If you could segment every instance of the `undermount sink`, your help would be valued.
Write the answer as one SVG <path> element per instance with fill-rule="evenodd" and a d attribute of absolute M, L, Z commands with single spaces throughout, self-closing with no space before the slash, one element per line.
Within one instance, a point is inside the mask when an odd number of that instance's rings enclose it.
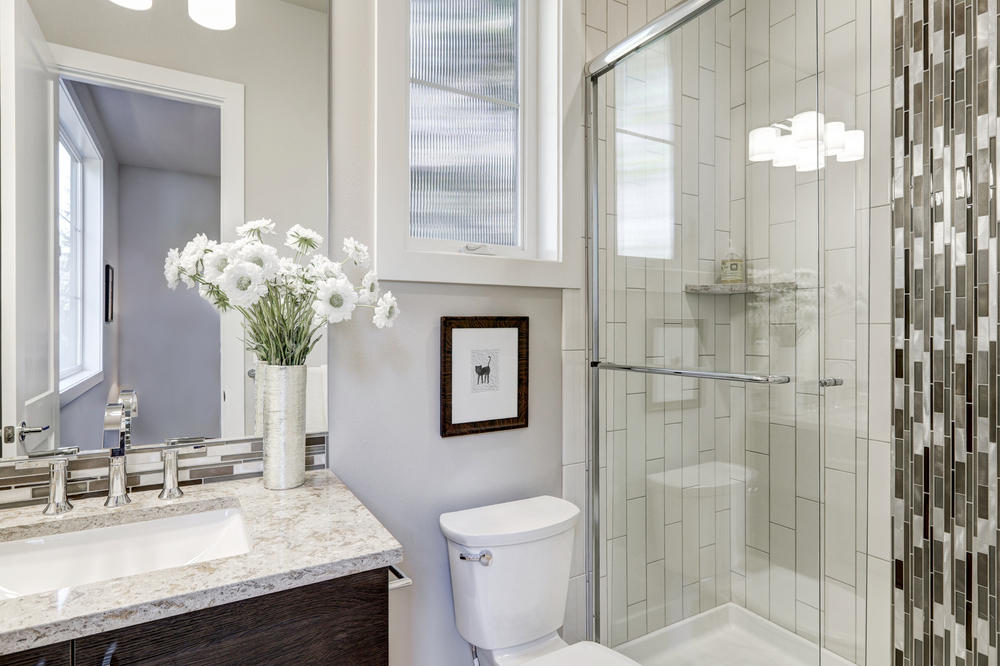
<path fill-rule="evenodd" d="M 0 598 L 13 598 L 75 586 L 247 553 L 250 547 L 242 512 L 237 508 L 225 508 L 155 519 L 0 542 Z"/>

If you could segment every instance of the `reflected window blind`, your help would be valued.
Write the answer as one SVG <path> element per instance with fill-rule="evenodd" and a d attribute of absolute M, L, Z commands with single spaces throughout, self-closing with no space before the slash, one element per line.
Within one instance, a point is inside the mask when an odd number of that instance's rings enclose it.
<path fill-rule="evenodd" d="M 520 116 L 518 0 L 410 0 L 410 237 L 518 247 L 521 243 L 519 174 Z"/>

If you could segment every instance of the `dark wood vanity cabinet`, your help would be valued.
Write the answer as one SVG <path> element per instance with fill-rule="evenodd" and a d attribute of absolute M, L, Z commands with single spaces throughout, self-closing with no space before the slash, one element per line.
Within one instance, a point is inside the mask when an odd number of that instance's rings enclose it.
<path fill-rule="evenodd" d="M 311 664 L 361 666 L 388 664 L 388 571 L 382 568 L 374 570 L 102 633 L 13 655 L 0 656 L 0 664 L 103 666 L 123 666 L 127 664 L 182 664 L 187 666 L 237 664 Z"/>

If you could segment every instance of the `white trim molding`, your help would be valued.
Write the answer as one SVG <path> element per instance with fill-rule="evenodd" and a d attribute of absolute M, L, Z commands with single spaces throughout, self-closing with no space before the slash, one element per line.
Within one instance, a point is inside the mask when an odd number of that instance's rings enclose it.
<path fill-rule="evenodd" d="M 523 95 L 525 125 L 532 145 L 525 150 L 525 158 L 532 162 L 524 168 L 526 196 L 523 227 L 527 252 L 486 254 L 467 250 L 463 242 L 430 242 L 409 236 L 409 0 L 375 0 L 369 41 L 374 59 L 374 83 L 358 68 L 337 67 L 339 47 L 334 39 L 333 92 L 350 98 L 371 100 L 374 117 L 371 140 L 373 144 L 372 191 L 365 193 L 374 204 L 376 269 L 383 280 L 573 288 L 582 287 L 584 271 L 583 154 L 583 111 L 580 95 L 584 55 L 582 35 L 578 35 L 581 12 L 579 0 L 529 0 L 524 20 L 532 22 L 524 31 L 531 43 L 525 68 L 532 70 L 524 82 L 531 87 Z M 333 152 L 334 161 L 358 158 Z"/>

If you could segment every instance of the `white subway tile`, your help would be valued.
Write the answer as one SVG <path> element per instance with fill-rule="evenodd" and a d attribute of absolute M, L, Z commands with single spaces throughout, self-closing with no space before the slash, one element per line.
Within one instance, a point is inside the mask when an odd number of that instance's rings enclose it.
<path fill-rule="evenodd" d="M 825 478 L 825 499 L 823 523 L 825 527 L 825 555 L 824 560 L 826 578 L 834 578 L 845 583 L 853 583 L 855 579 L 855 548 L 856 513 L 855 474 L 827 468 Z"/>
<path fill-rule="evenodd" d="M 772 523 L 770 527 L 770 620 L 794 632 L 795 626 L 795 596 L 796 562 L 795 530 Z"/>
<path fill-rule="evenodd" d="M 646 589 L 645 575 L 646 571 L 646 562 L 645 497 L 636 498 L 627 501 L 627 521 L 628 525 L 626 537 L 627 585 L 627 598 L 630 606 L 645 599 Z"/>
<path fill-rule="evenodd" d="M 767 455 L 748 451 L 746 454 L 747 466 L 746 495 L 746 539 L 747 545 L 765 552 L 768 551 L 769 529 L 769 510 L 770 500 L 769 463 Z"/>
<path fill-rule="evenodd" d="M 814 608 L 818 608 L 820 604 L 820 528 L 821 518 L 819 502 L 796 498 L 797 526 L 795 534 L 796 567 L 795 595 L 797 600 Z"/>

